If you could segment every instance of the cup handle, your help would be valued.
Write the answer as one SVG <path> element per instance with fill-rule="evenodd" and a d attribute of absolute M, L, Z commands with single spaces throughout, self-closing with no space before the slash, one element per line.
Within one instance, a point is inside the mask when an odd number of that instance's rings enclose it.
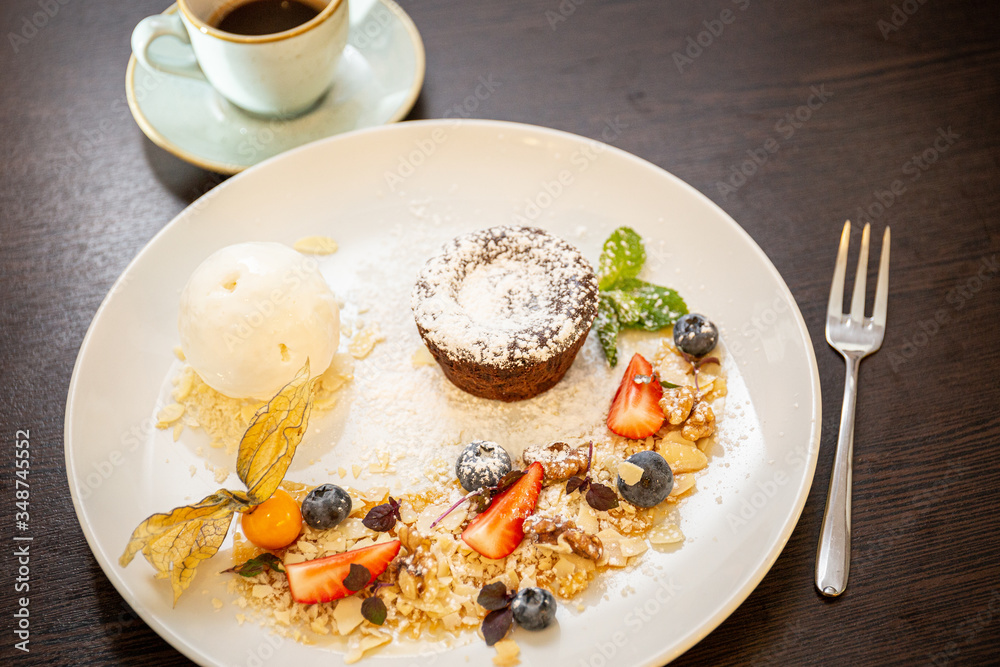
<path fill-rule="evenodd" d="M 206 78 L 197 61 L 193 51 L 190 46 L 190 39 L 179 13 L 149 16 L 138 23 L 132 34 L 131 41 L 132 50 L 138 61 L 148 69 L 201 80 Z M 164 61 L 148 52 L 154 40 L 166 36 L 173 37 L 188 45 L 187 49 L 190 53 L 190 57 L 179 61 Z"/>

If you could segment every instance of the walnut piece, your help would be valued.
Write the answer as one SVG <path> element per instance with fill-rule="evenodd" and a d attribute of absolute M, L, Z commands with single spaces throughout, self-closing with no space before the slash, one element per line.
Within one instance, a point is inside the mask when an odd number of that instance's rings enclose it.
<path fill-rule="evenodd" d="M 535 462 L 540 462 L 545 470 L 545 482 L 552 482 L 565 480 L 584 471 L 587 467 L 588 453 L 588 446 L 572 448 L 565 442 L 555 442 L 545 445 L 533 445 L 526 448 L 521 455 L 526 467 Z"/>
<path fill-rule="evenodd" d="M 573 553 L 598 562 L 603 554 L 603 546 L 600 539 L 583 531 L 575 525 L 573 521 L 564 519 L 560 516 L 552 517 L 545 517 L 537 515 L 532 515 L 525 520 L 523 528 L 526 535 L 530 537 L 537 543 L 553 545 L 565 544 Z"/>
<path fill-rule="evenodd" d="M 537 543 L 552 544 L 556 544 L 559 535 L 569 528 L 572 523 L 560 517 L 546 517 L 535 514 L 533 514 L 526 518 L 523 524 L 523 530 L 526 536 L 532 537 Z"/>
<path fill-rule="evenodd" d="M 706 401 L 698 401 L 695 405 L 686 421 L 682 427 L 681 432 L 682 436 L 688 440 L 695 441 L 705 437 L 711 436 L 715 430 L 715 416 L 713 410 Z"/>
<path fill-rule="evenodd" d="M 603 545 L 601 541 L 597 536 L 586 533 L 578 528 L 572 528 L 565 531 L 561 537 L 570 547 L 574 553 L 582 557 L 598 562 L 603 554 Z"/>
<path fill-rule="evenodd" d="M 694 389 L 688 386 L 665 389 L 659 404 L 668 420 L 669 424 L 674 425 L 682 424 L 688 417 L 695 404 L 696 396 Z"/>

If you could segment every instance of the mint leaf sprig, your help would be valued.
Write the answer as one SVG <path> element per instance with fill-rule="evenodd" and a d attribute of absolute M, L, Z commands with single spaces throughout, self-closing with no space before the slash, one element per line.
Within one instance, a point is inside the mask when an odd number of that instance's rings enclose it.
<path fill-rule="evenodd" d="M 617 341 L 619 333 L 624 329 L 636 329 L 648 331 L 657 331 L 671 325 L 681 316 L 688 313 L 686 304 L 680 295 L 673 289 L 652 284 L 638 278 L 646 258 L 644 243 L 640 235 L 629 227 L 623 226 L 613 231 L 604 244 L 598 264 L 598 311 L 595 323 L 598 338 L 609 364 L 614 367 L 617 363 Z"/>

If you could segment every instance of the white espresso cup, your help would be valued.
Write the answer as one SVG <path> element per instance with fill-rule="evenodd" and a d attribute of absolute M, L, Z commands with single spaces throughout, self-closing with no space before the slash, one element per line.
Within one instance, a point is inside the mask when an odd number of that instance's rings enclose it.
<path fill-rule="evenodd" d="M 214 27 L 223 16 L 248 0 L 177 0 L 178 11 L 148 17 L 142 20 L 133 31 L 131 45 L 137 60 L 149 69 L 207 81 L 223 96 L 242 109 L 265 116 L 291 116 L 307 110 L 323 96 L 332 84 L 335 71 L 347 41 L 349 24 L 348 0 L 301 0 L 320 12 L 313 19 L 287 30 L 263 35 L 244 35 L 226 32 Z M 158 57 L 149 47 L 157 39 L 170 36 L 190 45 L 192 52 L 190 58 L 173 60 Z"/>

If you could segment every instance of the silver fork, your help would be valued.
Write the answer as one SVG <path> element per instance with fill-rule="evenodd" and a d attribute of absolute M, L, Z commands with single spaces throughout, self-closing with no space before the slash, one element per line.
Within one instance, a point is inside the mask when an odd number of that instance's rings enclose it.
<path fill-rule="evenodd" d="M 817 553 L 816 570 L 816 587 L 824 596 L 837 597 L 846 589 L 850 564 L 851 488 L 854 426 L 858 372 L 861 359 L 879 349 L 883 340 L 886 321 L 889 263 L 890 233 L 889 226 L 884 231 L 873 313 L 871 318 L 864 318 L 870 225 L 864 225 L 850 313 L 845 315 L 842 310 L 851 224 L 848 220 L 843 227 L 829 298 L 826 325 L 826 339 L 844 358 L 846 363 L 845 386 L 838 440 Z"/>

